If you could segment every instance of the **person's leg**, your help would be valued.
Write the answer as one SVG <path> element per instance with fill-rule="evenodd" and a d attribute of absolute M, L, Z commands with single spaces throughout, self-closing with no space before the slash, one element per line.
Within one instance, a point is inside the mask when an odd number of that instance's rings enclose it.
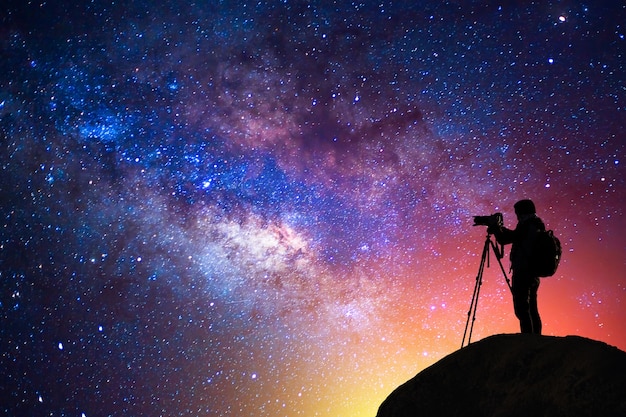
<path fill-rule="evenodd" d="M 534 279 L 535 282 L 530 286 L 529 291 L 529 311 L 532 325 L 532 329 L 533 333 L 538 334 L 542 334 L 542 324 L 540 316 L 538 310 L 537 299 L 537 295 L 539 284 L 539 277 Z"/>
<path fill-rule="evenodd" d="M 512 282 L 512 288 L 514 311 L 516 316 L 519 320 L 521 333 L 533 333 L 533 324 L 530 312 L 530 289 L 528 284 L 528 280 L 524 277 L 516 274 L 513 275 Z"/>

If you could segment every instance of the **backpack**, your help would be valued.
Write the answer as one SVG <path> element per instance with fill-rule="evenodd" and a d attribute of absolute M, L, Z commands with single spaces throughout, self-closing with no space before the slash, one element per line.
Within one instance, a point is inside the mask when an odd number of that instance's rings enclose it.
<path fill-rule="evenodd" d="M 562 253 L 561 245 L 559 240 L 554 234 L 552 230 L 540 230 L 537 234 L 534 242 L 533 249 L 532 263 L 534 266 L 534 272 L 541 277 L 551 277 L 556 271 L 560 261 Z"/>

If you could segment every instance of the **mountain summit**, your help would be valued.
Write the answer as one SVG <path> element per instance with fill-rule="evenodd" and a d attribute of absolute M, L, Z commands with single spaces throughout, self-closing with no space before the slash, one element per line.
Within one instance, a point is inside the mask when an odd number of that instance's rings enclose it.
<path fill-rule="evenodd" d="M 523 417 L 532 416 L 576 417 L 589 416 L 626 416 L 626 353 L 604 343 L 576 336 L 558 337 L 522 334 L 492 336 L 469 345 L 449 355 L 423 371 L 396 389 L 379 407 L 377 417 L 460 416 L 466 417 L 481 416 Z"/>

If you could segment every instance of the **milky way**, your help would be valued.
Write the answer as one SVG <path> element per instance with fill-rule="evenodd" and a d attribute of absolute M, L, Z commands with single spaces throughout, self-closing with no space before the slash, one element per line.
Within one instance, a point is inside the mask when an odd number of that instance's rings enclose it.
<path fill-rule="evenodd" d="M 460 346 L 486 231 L 472 225 L 472 216 L 503 212 L 506 225 L 514 227 L 513 202 L 532 197 L 542 218 L 561 238 L 565 255 L 556 276 L 544 280 L 538 294 L 545 334 L 586 336 L 626 349 L 624 195 L 626 6 L 553 2 L 525 5 L 479 5 L 474 2 L 207 2 L 94 2 L 9 2 L 0 31 L 1 228 L 0 232 L 1 408 L 6 415 L 321 416 L 371 416 L 393 388 Z M 519 331 L 504 277 L 492 264 L 484 275 L 473 338 Z"/>

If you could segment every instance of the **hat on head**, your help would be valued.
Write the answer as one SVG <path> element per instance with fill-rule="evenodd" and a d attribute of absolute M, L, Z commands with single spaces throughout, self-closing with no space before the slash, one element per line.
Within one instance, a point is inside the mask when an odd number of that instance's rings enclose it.
<path fill-rule="evenodd" d="M 535 214 L 536 212 L 535 206 L 532 200 L 528 199 L 523 199 L 525 200 L 521 200 L 514 204 L 515 213 L 519 215 L 530 214 Z"/>

